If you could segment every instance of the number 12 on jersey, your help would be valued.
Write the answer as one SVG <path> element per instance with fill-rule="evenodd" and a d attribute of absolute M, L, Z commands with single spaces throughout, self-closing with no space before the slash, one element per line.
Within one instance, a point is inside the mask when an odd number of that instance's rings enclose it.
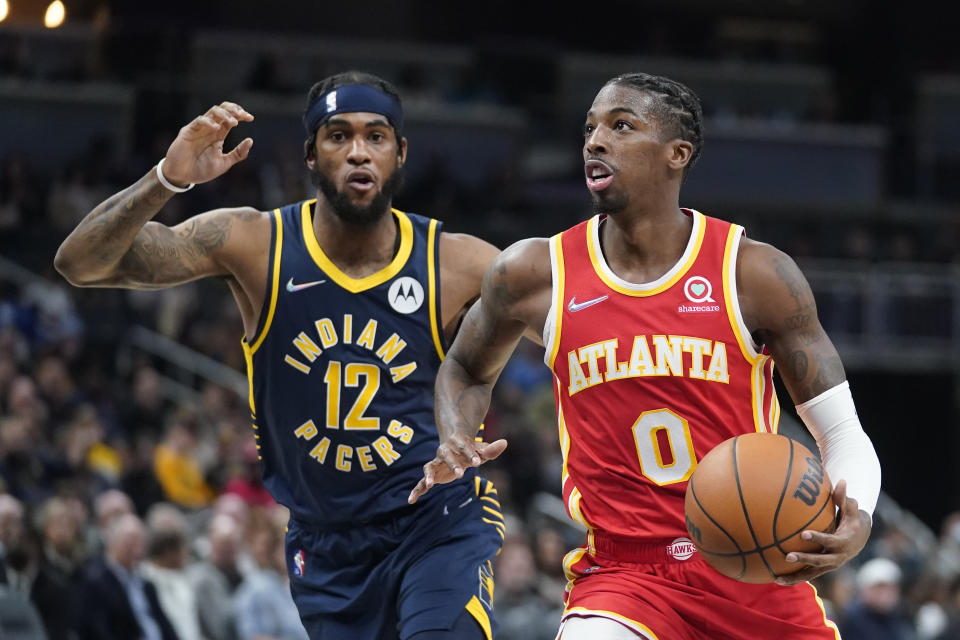
<path fill-rule="evenodd" d="M 339 429 L 340 420 L 341 382 L 343 386 L 355 388 L 360 386 L 360 378 L 364 378 L 364 384 L 354 403 L 343 422 L 344 429 L 363 430 L 380 430 L 380 417 L 365 416 L 364 413 L 371 403 L 380 386 L 380 370 L 376 365 L 367 363 L 348 363 L 343 369 L 344 373 L 341 377 L 342 362 L 330 361 L 324 376 L 324 382 L 327 386 L 326 403 L 326 428 Z"/>

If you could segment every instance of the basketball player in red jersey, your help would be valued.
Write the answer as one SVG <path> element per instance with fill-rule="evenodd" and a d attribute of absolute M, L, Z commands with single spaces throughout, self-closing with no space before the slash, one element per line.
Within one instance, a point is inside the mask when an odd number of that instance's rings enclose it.
<path fill-rule="evenodd" d="M 564 640 L 738 638 L 822 639 L 839 637 L 808 580 L 843 565 L 862 549 L 871 532 L 871 515 L 879 494 L 880 468 L 873 446 L 861 427 L 838 354 L 819 323 L 812 291 L 795 263 L 777 248 L 745 238 L 743 228 L 678 206 L 680 188 L 702 145 L 701 110 L 696 94 L 675 81 L 645 74 L 630 74 L 611 79 L 595 97 L 584 126 L 585 177 L 598 215 L 552 238 L 521 240 L 498 257 L 485 276 L 480 302 L 472 308 L 437 378 L 436 414 L 441 446 L 409 498 L 414 501 L 436 483 L 449 481 L 502 452 L 506 442 L 476 443 L 473 437 L 488 408 L 492 387 L 526 327 L 543 332 L 547 363 L 554 371 L 560 441 L 564 455 L 563 494 L 570 516 L 588 527 L 586 545 L 569 553 L 563 564 L 569 579 L 560 637 Z M 822 553 L 789 553 L 798 570 L 772 584 L 744 584 L 718 574 L 696 555 L 686 535 L 683 505 L 686 484 L 699 459 L 719 443 L 742 432 L 775 431 L 780 410 L 771 380 L 774 361 L 805 424 L 817 440 L 825 468 L 834 482 L 839 521 L 834 533 L 804 532 L 803 537 L 822 545 Z"/>

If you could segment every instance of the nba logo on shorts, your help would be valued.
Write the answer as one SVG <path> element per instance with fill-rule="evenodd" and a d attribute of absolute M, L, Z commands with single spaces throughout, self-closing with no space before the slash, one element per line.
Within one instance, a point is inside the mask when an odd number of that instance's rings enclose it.
<path fill-rule="evenodd" d="M 303 550 L 297 550 L 293 557 L 294 570 L 293 571 L 294 575 L 298 577 L 303 577 L 305 573 L 305 559 Z"/>

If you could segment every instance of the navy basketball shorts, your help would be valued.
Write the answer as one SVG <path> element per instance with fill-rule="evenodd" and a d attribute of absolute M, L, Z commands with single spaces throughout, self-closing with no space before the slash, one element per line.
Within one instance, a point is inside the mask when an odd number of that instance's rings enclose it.
<path fill-rule="evenodd" d="M 495 488 L 487 480 L 477 477 L 465 482 L 437 486 L 414 506 L 394 518 L 333 532 L 291 519 L 286 539 L 286 557 L 292 595 L 311 640 L 405 640 L 417 632 L 449 630 L 466 610 L 489 640 L 497 629 L 493 617 L 493 579 L 491 561 L 501 548 L 504 526 Z"/>

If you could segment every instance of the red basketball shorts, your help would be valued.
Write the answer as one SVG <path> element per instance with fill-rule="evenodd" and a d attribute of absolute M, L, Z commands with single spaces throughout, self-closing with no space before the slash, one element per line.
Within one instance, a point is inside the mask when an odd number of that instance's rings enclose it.
<path fill-rule="evenodd" d="M 805 583 L 790 587 L 773 584 L 747 584 L 725 577 L 714 570 L 686 545 L 671 548 L 671 541 L 621 544 L 597 536 L 594 541 L 594 554 L 583 547 L 570 552 L 564 560 L 568 580 L 564 617 L 598 615 L 616 620 L 652 640 L 756 640 L 760 638 L 775 638 L 779 640 L 838 640 L 840 636 L 834 623 L 826 618 L 822 603 L 812 585 Z"/>

